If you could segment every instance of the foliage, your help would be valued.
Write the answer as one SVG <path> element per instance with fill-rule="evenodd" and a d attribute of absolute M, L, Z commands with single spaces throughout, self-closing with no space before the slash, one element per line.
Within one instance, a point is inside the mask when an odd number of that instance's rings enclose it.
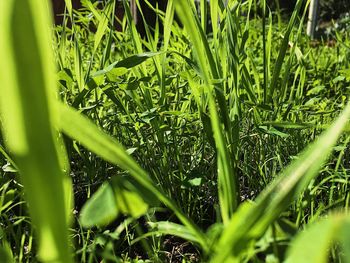
<path fill-rule="evenodd" d="M 350 80 L 349 64 L 350 42 L 348 32 L 339 30 L 332 33 L 337 40 L 334 46 L 311 42 L 304 34 L 306 2 L 298 0 L 289 21 L 283 22 L 278 14 L 271 12 L 264 1 L 224 1 L 200 1 L 197 8 L 193 0 L 169 0 L 165 11 L 147 3 L 157 16 L 155 24 L 147 24 L 147 17 L 142 11 L 140 2 L 136 1 L 145 27 L 144 36 L 137 31 L 128 2 L 123 0 L 125 15 L 122 20 L 115 16 L 117 1 L 111 0 L 102 4 L 85 0 L 80 10 L 67 9 L 62 24 L 54 29 L 55 36 L 50 49 L 46 5 L 38 0 L 0 2 L 0 54 L 3 59 L 0 63 L 1 116 L 0 161 L 1 166 L 0 225 L 1 257 L 21 262 L 44 261 L 68 262 L 74 260 L 78 262 L 160 262 L 176 260 L 187 262 L 300 262 L 323 262 L 349 259 L 347 231 L 349 227 L 349 218 L 346 212 L 349 205 L 348 183 L 349 161 L 348 137 L 350 110 L 347 100 Z M 74 210 L 70 205 L 70 184 L 67 175 L 73 180 Z M 305 255 L 300 248 L 307 245 L 309 254 Z M 123 31 L 113 30 L 118 22 Z M 68 233 L 69 217 L 74 219 Z M 341 211 L 327 216 L 334 208 Z M 54 59 L 57 63 L 56 76 L 53 64 Z M 53 96 L 58 85 L 58 97 Z M 318 239 L 319 230 L 325 235 Z M 68 235 L 72 242 L 69 248 Z"/>

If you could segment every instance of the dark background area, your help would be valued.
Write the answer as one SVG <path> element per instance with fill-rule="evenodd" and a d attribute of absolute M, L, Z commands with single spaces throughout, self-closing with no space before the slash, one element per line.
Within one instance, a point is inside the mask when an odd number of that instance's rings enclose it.
<path fill-rule="evenodd" d="M 337 19 L 342 15 L 347 12 L 350 12 L 350 0 L 320 0 L 319 3 L 319 19 L 324 21 L 328 21 L 333 19 Z M 283 9 L 283 12 L 287 14 L 292 12 L 297 1 L 295 0 L 269 0 L 267 1 L 272 10 L 276 10 L 277 8 L 277 4 L 279 5 L 280 9 Z"/>
<path fill-rule="evenodd" d="M 329 21 L 333 19 L 337 19 L 346 13 L 350 11 L 350 0 L 320 0 L 319 5 L 319 20 L 324 22 Z M 267 0 L 268 6 L 275 12 L 278 8 L 283 11 L 281 12 L 286 15 L 290 14 L 293 10 L 297 0 Z M 55 22 L 57 24 L 61 24 L 63 19 L 63 15 L 65 7 L 64 0 L 52 0 Z M 152 26 L 155 22 L 156 17 L 153 11 L 149 8 L 145 2 L 141 0 L 142 9 L 147 19 L 147 23 Z M 166 8 L 166 0 L 149 0 L 154 6 L 158 3 L 159 8 L 165 10 Z M 139 21 L 141 21 L 137 26 L 141 34 L 144 33 L 144 29 L 141 19 L 140 15 L 138 12 Z M 73 8 L 78 9 L 81 7 L 80 0 L 72 0 Z M 116 9 L 116 16 L 121 17 L 123 12 L 121 2 L 117 11 Z M 92 0 L 93 3 L 97 0 Z"/>

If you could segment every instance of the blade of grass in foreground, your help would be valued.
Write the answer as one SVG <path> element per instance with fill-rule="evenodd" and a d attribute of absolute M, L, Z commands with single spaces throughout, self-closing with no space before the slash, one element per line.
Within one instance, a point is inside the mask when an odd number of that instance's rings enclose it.
<path fill-rule="evenodd" d="M 55 114 L 54 89 L 56 82 L 52 51 L 50 44 L 52 40 L 51 35 L 48 2 L 40 0 L 29 0 L 25 1 L 7 0 L 0 2 L 0 94 L 0 106 L 1 120 L 6 143 L 20 171 L 21 179 L 24 185 L 26 197 L 28 201 L 30 214 L 35 227 L 39 245 L 38 256 L 39 260 L 45 262 L 58 262 L 67 263 L 71 262 L 71 258 L 69 246 L 67 216 L 68 212 L 65 201 L 65 189 L 68 179 L 63 175 L 61 160 L 65 160 L 60 154 L 63 145 L 58 145 L 57 133 L 53 129 Z"/>
<path fill-rule="evenodd" d="M 267 228 L 290 204 L 305 188 L 312 179 L 317 176 L 320 168 L 332 150 L 334 145 L 346 127 L 350 116 L 350 104 L 348 104 L 342 114 L 330 128 L 324 132 L 322 136 L 301 154 L 298 159 L 289 165 L 273 183 L 262 192 L 257 198 L 255 203 L 251 204 L 243 204 L 235 214 L 223 232 L 223 234 L 218 243 L 216 251 L 216 255 L 212 258 L 212 262 L 224 262 L 229 258 L 237 261 L 243 248 L 247 246 L 251 241 L 260 237 L 265 232 Z"/>
<path fill-rule="evenodd" d="M 333 243 L 340 242 L 344 249 L 345 262 L 349 262 L 350 258 L 349 243 L 350 220 L 349 215 L 343 214 L 335 214 L 325 219 L 323 219 L 307 227 L 305 231 L 301 232 L 290 245 L 288 250 L 286 263 L 291 263 L 295 262 L 302 263 L 324 263 L 328 262 L 329 250 Z"/>

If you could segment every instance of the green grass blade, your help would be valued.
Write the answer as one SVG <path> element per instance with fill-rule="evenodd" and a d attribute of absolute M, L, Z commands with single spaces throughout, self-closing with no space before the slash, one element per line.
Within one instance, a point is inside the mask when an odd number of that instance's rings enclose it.
<path fill-rule="evenodd" d="M 202 78 L 207 84 L 211 83 L 211 79 L 218 79 L 219 77 L 214 59 L 207 40 L 205 35 L 200 25 L 198 18 L 188 0 L 180 0 L 175 2 L 176 11 L 182 21 L 186 27 L 188 32 L 190 32 L 190 36 L 192 40 L 202 72 Z"/>
<path fill-rule="evenodd" d="M 218 178 L 218 189 L 219 199 L 221 214 L 224 224 L 227 224 L 233 213 L 237 209 L 239 202 L 239 192 L 238 185 L 235 180 L 236 180 L 237 176 L 231 160 L 230 155 L 222 130 L 215 104 L 214 99 L 210 96 L 209 100 L 209 104 L 211 123 L 217 151 Z"/>
<path fill-rule="evenodd" d="M 72 18 L 73 12 L 72 5 L 72 1 L 70 0 L 64 0 L 66 5 L 66 7 L 71 18 Z"/>
<path fill-rule="evenodd" d="M 94 48 L 93 53 L 95 53 L 98 47 L 108 28 L 110 16 L 113 15 L 114 15 L 112 11 L 113 11 L 113 1 L 109 1 L 106 6 L 103 12 L 102 13 L 101 18 L 99 21 L 99 22 L 96 33 L 94 37 Z"/>
<path fill-rule="evenodd" d="M 328 262 L 330 248 L 336 241 L 341 242 L 350 240 L 347 236 L 344 240 L 342 236 L 349 235 L 350 225 L 350 221 L 349 216 L 342 214 L 332 215 L 326 219 L 321 220 L 309 226 L 292 241 L 287 252 L 287 256 L 286 263 L 291 263 L 295 262 L 302 263 L 327 263 Z M 343 243 L 343 246 L 347 251 L 350 244 L 348 243 Z M 349 262 L 350 258 L 347 257 L 345 262 Z M 345 254 L 345 256 L 349 256 L 349 254 Z"/>
<path fill-rule="evenodd" d="M 276 62 L 274 68 L 270 85 L 269 87 L 268 102 L 271 102 L 273 98 L 277 85 L 279 76 L 282 69 L 282 65 L 287 51 L 291 33 L 295 25 L 304 0 L 298 0 L 290 20 L 289 22 L 285 33 L 283 39 L 279 52 L 279 54 Z"/>
<path fill-rule="evenodd" d="M 189 233 L 188 229 L 181 225 L 175 223 L 164 221 L 160 221 L 155 223 L 151 222 L 149 224 L 150 226 L 154 235 L 162 234 L 167 235 L 172 235 L 183 238 L 185 240 L 186 240 L 199 243 L 197 237 L 190 232 Z"/>
<path fill-rule="evenodd" d="M 71 262 L 68 235 L 68 228 L 67 221 L 68 213 L 65 201 L 65 186 L 70 187 L 61 169 L 62 167 L 60 161 L 64 159 L 59 156 L 57 134 L 54 130 L 52 125 L 56 123 L 57 113 L 54 93 L 56 82 L 51 43 L 53 38 L 49 29 L 51 22 L 49 18 L 49 7 L 48 2 L 39 0 L 21 1 L 0 1 L 0 63 L 1 119 L 8 149 L 10 150 L 19 169 L 33 223 L 36 227 L 36 233 L 39 245 L 38 254 L 39 259 L 44 262 Z"/>
<path fill-rule="evenodd" d="M 218 27 L 219 17 L 219 7 L 218 0 L 213 0 L 211 1 L 210 2 L 210 14 L 212 26 L 212 28 L 214 43 L 218 42 L 217 41 L 218 35 L 218 31 L 219 25 Z"/>
<path fill-rule="evenodd" d="M 143 53 L 143 51 L 141 39 L 139 34 L 137 31 L 136 26 L 133 20 L 129 4 L 126 0 L 123 0 L 123 4 L 125 12 L 126 17 L 128 24 L 131 36 L 132 36 L 132 40 L 133 42 L 137 53 Z"/>
<path fill-rule="evenodd" d="M 208 9 L 208 5 L 207 0 L 200 0 L 200 8 L 201 24 L 204 34 L 205 33 L 207 32 L 207 21 Z"/>
<path fill-rule="evenodd" d="M 4 263 L 11 263 L 15 262 L 15 260 L 12 253 L 10 245 L 5 241 L 2 241 L 2 243 L 4 244 L 0 245 L 0 254 L 1 262 Z"/>
<path fill-rule="evenodd" d="M 232 133 L 231 121 L 229 115 L 223 87 L 223 84 L 218 84 L 214 89 L 220 111 L 220 119 L 216 116 L 219 116 L 214 101 L 210 104 L 210 111 L 218 155 L 218 175 L 220 203 L 222 206 L 221 211 L 224 222 L 226 223 L 231 216 L 233 212 L 237 207 L 238 203 L 238 197 L 239 187 L 237 178 L 235 175 L 232 163 L 232 159 L 234 158 L 234 151 L 228 151 L 228 145 L 231 145 L 233 150 L 236 146 L 233 142 L 235 136 Z M 215 61 L 208 42 L 203 30 L 190 2 L 186 0 L 180 0 L 176 2 L 176 9 L 179 16 L 190 34 L 195 50 L 201 71 L 201 75 L 202 77 L 208 92 L 212 92 L 211 87 L 212 80 L 219 79 L 219 73 L 217 69 Z M 226 129 L 226 133 L 222 133 L 221 123 L 223 123 Z M 234 10 L 239 6 L 236 4 Z"/>
<path fill-rule="evenodd" d="M 92 12 L 92 13 L 97 20 L 100 21 L 102 18 L 100 13 L 98 9 L 96 8 L 95 7 L 92 1 L 88 0 L 81 0 L 82 5 Z"/>

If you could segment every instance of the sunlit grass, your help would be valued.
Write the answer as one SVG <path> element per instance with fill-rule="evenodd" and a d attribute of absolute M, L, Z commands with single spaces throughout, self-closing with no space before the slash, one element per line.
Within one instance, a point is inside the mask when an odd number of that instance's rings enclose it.
<path fill-rule="evenodd" d="M 347 103 L 349 80 L 349 37 L 345 34 L 336 36 L 339 44 L 332 48 L 325 46 L 311 48 L 304 32 L 307 1 L 299 0 L 289 20 L 282 23 L 280 15 L 272 12 L 264 1 L 231 1 L 225 6 L 224 1 L 200 1 L 197 10 L 194 1 L 169 1 L 166 11 L 144 1 L 157 15 L 156 21 L 145 26 L 145 35 L 141 36 L 134 23 L 128 1 L 107 1 L 101 5 L 87 1 L 82 2 L 83 8 L 78 11 L 71 9 L 69 0 L 63 24 L 55 29 L 53 49 L 50 45 L 48 12 L 42 1 L 12 1 L 0 2 L 0 66 L 1 118 L 0 163 L 3 167 L 0 205 L 1 209 L 0 256 L 30 262 L 36 257 L 42 261 L 69 262 L 73 257 L 76 262 L 129 261 L 138 257 L 156 262 L 168 261 L 182 245 L 190 252 L 179 251 L 184 262 L 264 262 L 268 260 L 295 262 L 320 262 L 348 257 L 348 251 L 329 242 L 337 242 L 345 247 L 349 244 L 345 234 L 337 236 L 333 233 L 347 233 L 349 219 L 345 211 L 335 214 L 324 220 L 325 215 L 334 208 L 347 210 L 349 203 L 348 187 L 349 155 L 347 147 L 350 109 Z M 75 200 L 74 211 L 70 207 L 70 185 L 67 174 L 73 179 Z M 117 6 L 122 6 L 127 13 L 121 21 L 113 15 Z M 299 248 L 306 243 L 311 254 L 307 260 Z M 29 208 L 30 221 L 21 195 L 23 191 Z M 325 235 L 317 242 L 315 235 L 321 229 Z M 115 31 L 114 23 L 121 23 L 122 32 Z M 147 21 L 146 11 L 141 9 L 141 20 Z M 74 223 L 71 230 L 68 218 L 74 214 Z M 53 94 L 58 84 L 58 99 Z M 136 0 L 138 8 L 144 3 Z M 54 60 L 57 65 L 55 76 Z"/>

